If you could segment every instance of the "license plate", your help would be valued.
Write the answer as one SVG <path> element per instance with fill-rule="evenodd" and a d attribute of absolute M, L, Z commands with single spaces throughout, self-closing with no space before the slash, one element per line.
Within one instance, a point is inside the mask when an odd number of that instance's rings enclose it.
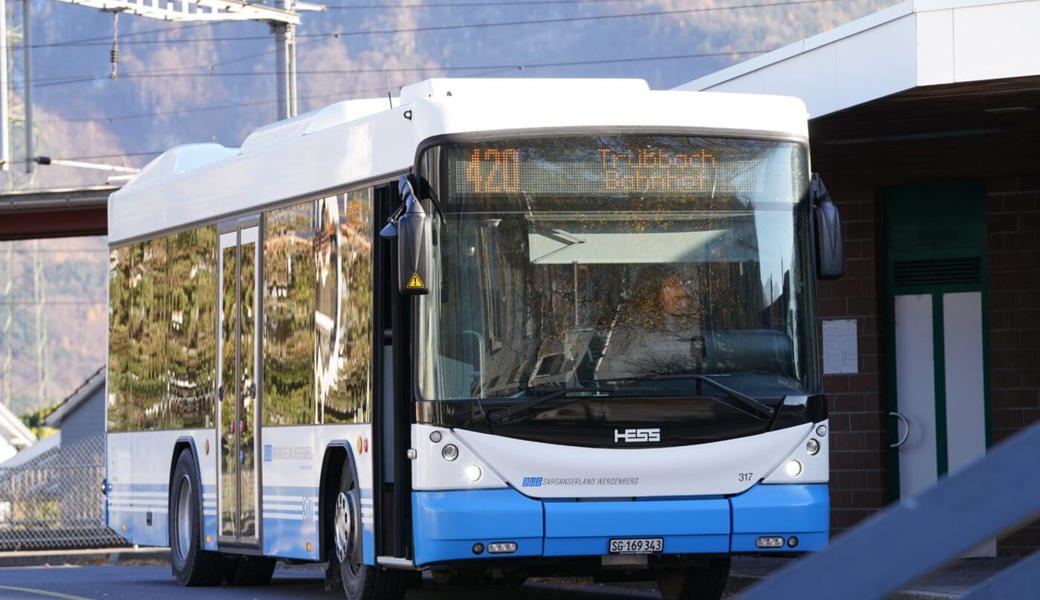
<path fill-rule="evenodd" d="M 609 544 L 609 552 L 612 554 L 646 554 L 663 552 L 663 538 L 657 537 L 655 538 L 640 538 L 610 539 Z"/>

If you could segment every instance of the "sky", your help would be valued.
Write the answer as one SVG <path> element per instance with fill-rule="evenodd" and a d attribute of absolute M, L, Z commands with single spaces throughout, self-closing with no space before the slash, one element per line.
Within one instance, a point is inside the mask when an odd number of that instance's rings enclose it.
<path fill-rule="evenodd" d="M 296 34 L 300 112 L 313 110 L 340 100 L 396 94 L 403 85 L 431 77 L 633 77 L 646 79 L 653 88 L 664 90 L 895 4 L 893 0 L 402 0 L 328 0 L 325 11 L 304 13 Z M 113 14 L 54 0 L 30 0 L 34 156 L 140 168 L 166 149 L 182 143 L 217 142 L 234 148 L 253 130 L 277 119 L 274 37 L 267 23 L 173 23 L 122 14 L 117 24 Z M 26 340 L 0 339 L 0 394 L 15 394 L 18 407 L 43 406 L 66 395 L 104 362 L 106 239 L 90 238 L 0 244 L 0 335 L 13 329 L 6 323 L 40 322 L 19 330 Z M 7 2 L 10 84 L 11 169 L 0 173 L 4 189 L 19 190 L 104 184 L 108 175 L 105 171 L 38 164 L 30 175 L 25 147 L 25 45 L 23 2 Z M 46 371 L 47 385 L 38 386 L 36 340 L 46 342 L 45 362 L 63 367 Z M 115 79 L 110 58 L 116 26 L 119 60 Z M 36 256 L 41 256 L 43 289 L 34 288 Z M 47 302 L 36 312 L 37 297 Z"/>
<path fill-rule="evenodd" d="M 890 0 L 433 0 L 329 0 L 322 12 L 304 12 L 297 33 L 298 83 L 301 113 L 339 100 L 396 94 L 402 85 L 435 76 L 504 77 L 639 77 L 655 88 L 669 88 L 896 3 Z M 237 147 L 250 131 L 277 119 L 275 44 L 269 25 L 255 22 L 175 23 L 122 14 L 116 23 L 114 14 L 54 0 L 31 0 L 31 52 L 35 155 L 141 167 L 163 150 L 181 143 L 214 142 Z M 26 177 L 24 142 L 24 45 L 22 3 L 9 2 L 7 18 L 11 45 L 11 116 L 15 167 L 3 177 L 7 187 L 21 189 L 105 182 L 106 173 L 51 165 Z M 110 59 L 114 36 L 118 40 L 119 60 L 116 79 Z"/>

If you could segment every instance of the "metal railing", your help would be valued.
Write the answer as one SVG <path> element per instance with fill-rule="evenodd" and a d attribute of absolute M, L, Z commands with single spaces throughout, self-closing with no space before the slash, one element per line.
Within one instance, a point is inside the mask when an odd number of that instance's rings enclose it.
<path fill-rule="evenodd" d="M 0 551 L 42 550 L 123 546 L 127 542 L 104 524 L 104 499 L 100 489 L 104 475 L 105 438 L 103 434 L 88 438 L 70 446 L 59 446 L 45 452 L 22 465 L 6 468 L 0 463 Z"/>
<path fill-rule="evenodd" d="M 741 593 L 741 600 L 775 600 L 779 598 L 839 598 L 843 600 L 873 600 L 885 598 L 962 555 L 981 542 L 1022 527 L 1040 514 L 1040 469 L 1035 465 L 1040 454 L 1040 422 L 995 447 L 983 458 L 946 478 L 937 485 L 880 512 L 838 538 L 823 552 L 800 559 L 770 578 Z M 1040 586 L 1040 555 L 1038 551 L 980 584 L 965 595 L 962 600 L 977 600 L 997 598 L 1035 598 Z"/>

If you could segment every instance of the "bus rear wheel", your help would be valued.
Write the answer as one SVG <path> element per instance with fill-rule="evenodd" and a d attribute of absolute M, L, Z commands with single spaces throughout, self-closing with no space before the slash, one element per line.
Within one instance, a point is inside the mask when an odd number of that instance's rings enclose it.
<path fill-rule="evenodd" d="M 331 508 L 331 537 L 333 544 L 330 560 L 338 562 L 345 597 L 349 600 L 400 600 L 405 594 L 408 573 L 363 564 L 360 498 L 360 491 L 352 465 L 348 459 L 344 464 L 340 478 L 339 488 Z"/>
<path fill-rule="evenodd" d="M 730 558 L 723 558 L 713 559 L 705 566 L 663 571 L 658 574 L 658 588 L 664 600 L 718 600 L 723 594 L 729 573 L 730 567 Z"/>
<path fill-rule="evenodd" d="M 201 525 L 200 486 L 197 475 L 197 468 L 194 456 L 189 449 L 184 449 L 178 457 L 170 487 L 169 510 L 169 536 L 171 551 L 171 570 L 178 582 L 186 586 L 205 586 L 220 585 L 224 575 L 224 558 L 218 553 L 204 550 L 201 543 Z"/>

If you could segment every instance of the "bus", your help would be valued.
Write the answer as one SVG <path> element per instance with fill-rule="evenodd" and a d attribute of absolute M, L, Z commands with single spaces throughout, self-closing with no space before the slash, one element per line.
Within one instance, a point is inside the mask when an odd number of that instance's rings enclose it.
<path fill-rule="evenodd" d="M 265 584 L 278 561 L 326 563 L 325 578 L 352 600 L 400 597 L 427 572 L 438 582 L 486 580 L 517 583 L 530 576 L 567 575 L 656 581 L 665 598 L 719 598 L 734 555 L 813 552 L 828 544 L 828 414 L 821 390 L 815 302 L 816 279 L 841 275 L 841 228 L 832 201 L 809 169 L 806 108 L 793 98 L 651 90 L 642 80 L 552 79 L 432 79 L 402 88 L 398 97 L 347 101 L 258 129 L 234 149 L 211 143 L 174 147 L 109 198 L 109 309 L 107 393 L 106 513 L 108 525 L 135 545 L 170 546 L 172 573 L 182 585 Z"/>

